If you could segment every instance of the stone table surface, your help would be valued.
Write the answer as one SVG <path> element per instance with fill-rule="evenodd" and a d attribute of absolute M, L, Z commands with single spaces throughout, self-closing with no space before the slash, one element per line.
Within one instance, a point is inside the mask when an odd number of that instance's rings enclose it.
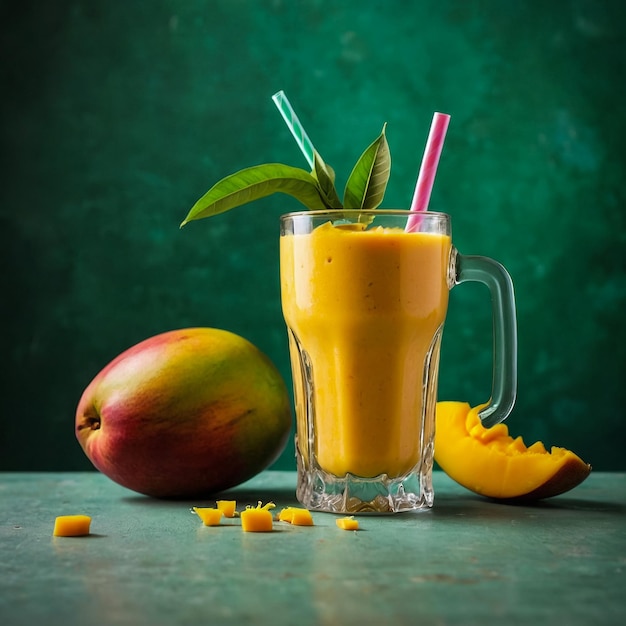
<path fill-rule="evenodd" d="M 593 473 L 581 486 L 561 496 L 529 505 L 511 505 L 494 502 L 470 493 L 439 472 L 435 472 L 435 506 L 429 511 L 391 516 L 361 516 L 359 531 L 340 531 L 332 514 L 313 513 L 314 527 L 298 527 L 276 522 L 272 533 L 243 533 L 238 518 L 224 520 L 219 527 L 204 527 L 190 507 L 215 505 L 214 500 L 168 501 L 152 499 L 130 492 L 99 473 L 0 473 L 0 625 L 9 626 L 40 624 L 88 625 L 267 624 L 435 624 L 626 624 L 626 473 Z M 219 497 L 237 499 L 238 509 L 272 500 L 277 506 L 295 505 L 295 473 L 268 471 Z M 55 516 L 80 513 L 92 516 L 90 536 L 74 538 L 52 537 Z"/>

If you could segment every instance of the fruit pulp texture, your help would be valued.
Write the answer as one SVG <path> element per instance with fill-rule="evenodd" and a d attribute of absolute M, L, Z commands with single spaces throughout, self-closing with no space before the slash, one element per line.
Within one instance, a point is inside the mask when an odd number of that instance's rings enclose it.
<path fill-rule="evenodd" d="M 426 387 L 436 385 L 440 337 L 447 309 L 449 290 L 447 277 L 451 251 L 450 236 L 426 233 L 406 233 L 400 229 L 379 228 L 360 230 L 338 227 L 326 222 L 308 234 L 283 235 L 280 244 L 281 286 L 283 314 L 290 331 L 290 347 L 295 389 L 299 452 L 307 464 L 311 462 L 309 453 L 314 454 L 321 469 L 336 476 L 374 477 L 383 474 L 393 477 L 403 476 L 419 463 L 425 434 L 431 438 L 434 430 L 435 395 L 426 393 Z M 313 392 L 314 418 L 306 414 L 307 395 L 300 371 L 301 350 L 310 364 Z M 433 406 L 423 406 L 426 396 Z M 304 423 L 313 418 L 314 424 Z M 309 434 L 313 442 L 309 448 Z"/>

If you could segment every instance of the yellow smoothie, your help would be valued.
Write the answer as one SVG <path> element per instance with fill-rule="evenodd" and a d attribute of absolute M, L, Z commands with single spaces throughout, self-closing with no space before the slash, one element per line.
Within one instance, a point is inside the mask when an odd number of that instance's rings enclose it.
<path fill-rule="evenodd" d="M 299 434 L 298 452 L 308 465 L 313 453 L 322 470 L 340 477 L 348 473 L 367 478 L 385 474 L 391 477 L 403 476 L 418 464 L 423 442 L 431 440 L 434 430 L 434 415 L 440 340 L 447 308 L 449 289 L 447 280 L 451 249 L 450 236 L 430 233 L 407 233 L 399 229 L 375 228 L 367 231 L 328 223 L 319 226 L 309 234 L 283 235 L 280 242 L 281 286 L 283 312 L 289 331 L 295 390 L 297 420 L 311 419 L 311 424 L 298 423 L 298 432 L 315 434 L 308 439 Z M 303 358 L 312 374 L 314 415 L 305 416 L 307 400 L 304 382 L 295 372 Z M 432 406 L 423 415 L 427 396 Z"/>

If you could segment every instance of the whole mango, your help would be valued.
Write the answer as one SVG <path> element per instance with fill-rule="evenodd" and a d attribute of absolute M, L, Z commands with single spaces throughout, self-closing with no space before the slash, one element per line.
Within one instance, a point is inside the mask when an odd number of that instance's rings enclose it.
<path fill-rule="evenodd" d="M 77 407 L 75 422 L 77 440 L 95 467 L 114 481 L 134 491 L 154 497 L 169 498 L 195 497 L 218 492 L 240 484 L 269 466 L 284 449 L 291 426 L 291 412 L 288 392 L 283 379 L 268 357 L 247 340 L 228 331 L 210 328 L 189 328 L 162 333 L 141 342 L 122 353 L 106 366 L 85 389 Z"/>

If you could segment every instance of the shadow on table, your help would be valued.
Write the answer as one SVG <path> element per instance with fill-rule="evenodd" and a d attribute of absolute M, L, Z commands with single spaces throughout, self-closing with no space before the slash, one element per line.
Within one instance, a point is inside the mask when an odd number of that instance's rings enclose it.
<path fill-rule="evenodd" d="M 583 513 L 606 513 L 616 515 L 626 515 L 626 507 L 623 503 L 561 496 L 556 498 L 528 502 L 500 500 L 492 499 L 475 495 L 445 495 L 435 496 L 435 503 L 432 512 L 434 516 L 441 517 L 461 516 L 498 517 L 509 517 L 513 511 L 517 513 L 524 511 L 529 514 L 552 511 L 579 511 Z"/>
<path fill-rule="evenodd" d="M 240 487 L 193 498 L 156 498 L 137 494 L 133 494 L 123 497 L 122 501 L 132 505 L 159 508 L 179 507 L 183 505 L 194 506 L 215 506 L 216 500 L 234 500 L 244 506 L 249 505 L 255 505 L 261 500 L 264 504 L 272 500 L 277 506 L 297 506 L 294 488 L 274 488 L 263 485 L 253 487 Z"/>
<path fill-rule="evenodd" d="M 616 502 L 598 501 L 583 499 L 561 497 L 550 500 L 522 503 L 501 501 L 470 495 L 449 495 L 445 494 L 435 498 L 435 505 L 426 513 L 436 518 L 473 518 L 506 519 L 523 514 L 530 516 L 543 515 L 565 511 L 575 511 L 583 514 L 604 514 L 617 515 L 626 517 L 626 505 Z M 215 506 L 215 500 L 236 500 L 238 507 L 253 506 L 260 501 L 264 504 L 271 501 L 279 508 L 286 506 L 302 506 L 296 501 L 294 489 L 285 487 L 275 488 L 261 485 L 253 488 L 237 488 L 197 498 L 171 499 L 162 499 L 139 495 L 128 495 L 121 499 L 131 505 L 159 509 L 178 508 L 182 505 L 190 506 Z M 413 513 L 388 516 L 399 520 Z"/>

